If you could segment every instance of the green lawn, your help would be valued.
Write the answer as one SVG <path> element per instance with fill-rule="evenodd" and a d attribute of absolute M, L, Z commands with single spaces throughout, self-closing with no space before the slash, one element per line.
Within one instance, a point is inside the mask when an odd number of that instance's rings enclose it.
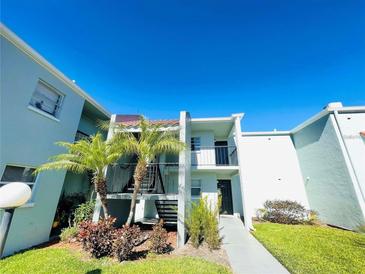
<path fill-rule="evenodd" d="M 255 224 L 255 229 L 254 236 L 265 245 L 268 250 L 292 273 L 353 273 L 365 273 L 365 235 L 333 228 L 320 226 L 298 225 L 287 225 L 267 223 Z"/>
<path fill-rule="evenodd" d="M 45 273 L 49 274 L 62 273 L 66 273 L 70 274 L 77 273 L 134 273 L 171 273 L 175 274 L 182 273 L 231 273 L 228 269 L 222 266 L 199 259 L 190 257 L 181 257 L 163 258 L 156 256 L 153 258 L 133 262 L 119 263 L 106 258 L 98 260 L 96 259 L 90 259 L 80 253 L 81 252 L 63 248 L 44 248 L 42 249 L 35 249 L 6 258 L 0 261 L 0 273 L 4 274 L 13 273 L 19 274 L 24 273 Z"/>

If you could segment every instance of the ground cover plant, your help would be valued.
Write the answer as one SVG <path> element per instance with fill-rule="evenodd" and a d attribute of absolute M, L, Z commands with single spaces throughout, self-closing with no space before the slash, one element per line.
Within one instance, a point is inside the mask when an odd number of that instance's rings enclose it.
<path fill-rule="evenodd" d="M 255 229 L 253 235 L 292 273 L 365 273 L 365 235 L 358 233 L 338 229 L 325 226 L 293 225 L 289 225 L 270 223 L 260 223 L 254 225 Z"/>

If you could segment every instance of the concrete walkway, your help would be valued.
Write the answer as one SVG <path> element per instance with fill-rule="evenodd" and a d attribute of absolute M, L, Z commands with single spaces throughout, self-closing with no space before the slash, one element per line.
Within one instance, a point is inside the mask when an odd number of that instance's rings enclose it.
<path fill-rule="evenodd" d="M 245 229 L 242 222 L 239 218 L 232 216 L 220 216 L 220 232 L 223 239 L 223 247 L 226 251 L 233 271 L 237 274 L 287 274 L 289 273 L 276 259 Z"/>

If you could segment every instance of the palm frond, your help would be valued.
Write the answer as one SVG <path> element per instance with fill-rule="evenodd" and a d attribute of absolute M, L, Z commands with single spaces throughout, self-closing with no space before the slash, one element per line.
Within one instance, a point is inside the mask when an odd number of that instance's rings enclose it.
<path fill-rule="evenodd" d="M 61 161 L 57 161 L 46 163 L 40 166 L 36 169 L 34 173 L 37 174 L 44 171 L 55 170 L 69 170 L 76 173 L 83 173 L 87 171 L 88 169 L 87 167 L 81 164 L 80 164 L 65 160 L 59 160 Z"/>

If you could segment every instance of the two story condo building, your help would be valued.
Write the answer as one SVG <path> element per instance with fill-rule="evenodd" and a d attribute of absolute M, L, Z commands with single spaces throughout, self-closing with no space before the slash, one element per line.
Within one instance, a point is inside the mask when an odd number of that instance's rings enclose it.
<path fill-rule="evenodd" d="M 56 172 L 44 173 L 36 176 L 32 174 L 36 167 L 48 161 L 48 158 L 64 151 L 54 143 L 62 140 L 71 142 L 85 136 L 93 134 L 97 131 L 97 120 L 109 120 L 110 114 L 73 82 L 31 48 L 23 41 L 3 25 L 0 25 L 0 50 L 1 78 L 0 85 L 1 97 L 0 118 L 0 187 L 10 182 L 25 182 L 32 188 L 32 198 L 27 204 L 16 210 L 6 244 L 4 254 L 7 255 L 43 242 L 48 241 L 59 198 L 64 184 L 80 188 L 89 185 L 87 176 L 76 175 L 69 172 Z M 0 209 L 0 221 L 2 215 Z"/>
<path fill-rule="evenodd" d="M 252 219 L 266 200 L 281 199 L 296 200 L 307 208 L 318 212 L 320 220 L 328 224 L 352 230 L 365 223 L 365 106 L 345 107 L 340 103 L 331 103 L 320 112 L 290 131 L 244 132 L 244 113 L 214 118 L 195 118 L 187 110 L 176 114 L 176 120 L 155 120 L 149 122 L 161 124 L 163 130 L 173 131 L 188 147 L 178 155 L 159 155 L 157 159 L 149 164 L 148 171 L 140 189 L 134 222 L 153 223 L 160 218 L 178 230 L 178 246 L 185 244 L 187 235 L 184 221 L 192 202 L 203 196 L 213 206 L 217 204 L 218 196 L 222 197 L 221 214 L 235 215 L 243 220 L 246 229 L 252 229 Z M 5 256 L 48 240 L 60 196 L 76 193 L 87 193 L 90 186 L 88 175 L 76 175 L 70 172 L 51 171 L 33 177 L 32 170 L 63 150 L 53 144 L 58 141 L 72 142 L 96 133 L 98 120 L 110 120 L 122 124 L 130 131 L 138 134 L 138 115 L 111 115 L 85 92 L 4 26 L 0 26 L 1 40 L 0 175 L 0 186 L 17 180 L 31 185 L 33 193 L 31 201 L 16 211 L 5 248 Z M 123 224 L 127 218 L 134 184 L 132 175 L 137 161 L 133 156 L 121 158 L 118 163 L 108 168 L 107 174 L 109 214 L 117 218 L 117 225 Z M 96 222 L 102 215 L 100 204 L 97 200 L 93 218 Z M 108 138 L 115 132 L 110 128 Z"/>

